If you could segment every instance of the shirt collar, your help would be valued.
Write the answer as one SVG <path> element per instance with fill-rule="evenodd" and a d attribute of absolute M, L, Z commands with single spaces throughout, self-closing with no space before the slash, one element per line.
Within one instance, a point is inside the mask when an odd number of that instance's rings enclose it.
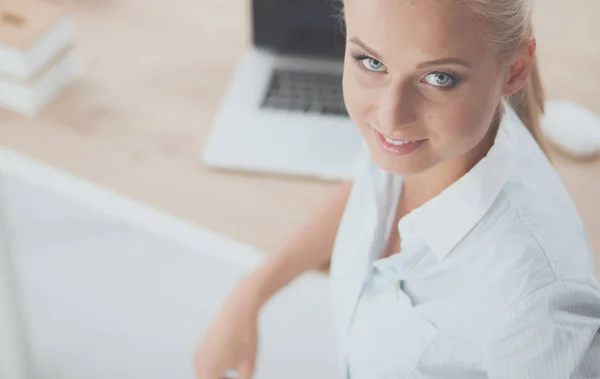
<path fill-rule="evenodd" d="M 514 128 L 519 122 L 521 127 L 525 127 L 511 108 L 505 103 L 505 112 L 493 145 L 486 156 L 479 162 L 466 174 L 437 196 L 401 219 L 398 226 L 402 240 L 418 239 L 428 245 L 438 261 L 443 260 L 480 220 L 491 207 L 509 178 L 516 160 L 516 145 Z"/>

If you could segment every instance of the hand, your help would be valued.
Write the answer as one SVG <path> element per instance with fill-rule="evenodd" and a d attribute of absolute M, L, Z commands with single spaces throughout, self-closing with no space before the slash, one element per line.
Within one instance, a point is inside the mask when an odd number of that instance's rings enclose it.
<path fill-rule="evenodd" d="M 223 379 L 225 373 L 232 370 L 237 371 L 239 379 L 251 379 L 254 373 L 258 342 L 258 316 L 260 309 L 260 305 L 256 303 L 255 296 L 238 290 L 227 300 L 204 339 L 198 347 L 194 356 L 194 363 L 197 379 Z"/>

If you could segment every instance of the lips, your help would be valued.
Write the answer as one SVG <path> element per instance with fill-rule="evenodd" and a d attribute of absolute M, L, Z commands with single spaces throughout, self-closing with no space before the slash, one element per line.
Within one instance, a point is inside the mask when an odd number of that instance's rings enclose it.
<path fill-rule="evenodd" d="M 373 130 L 376 140 L 378 144 L 385 152 L 396 155 L 406 155 L 411 153 L 415 151 L 421 147 L 426 141 L 426 139 L 416 140 L 411 140 L 393 139 L 382 134 L 374 129 Z"/>

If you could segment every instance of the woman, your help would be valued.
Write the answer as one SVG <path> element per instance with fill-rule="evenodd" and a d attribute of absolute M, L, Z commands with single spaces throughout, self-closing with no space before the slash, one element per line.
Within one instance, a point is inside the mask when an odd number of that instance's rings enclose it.
<path fill-rule="evenodd" d="M 345 185 L 297 235 L 233 293 L 195 354 L 198 379 L 216 379 L 232 368 L 244 379 L 252 377 L 256 353 L 258 312 L 262 305 L 277 291 L 305 271 L 326 266 L 330 262 L 333 297 L 346 377 L 357 379 L 390 378 L 600 378 L 600 287 L 594 276 L 591 249 L 576 210 L 540 146 L 539 124 L 544 102 L 535 56 L 536 46 L 532 33 L 531 0 L 345 0 L 344 8 L 347 36 L 347 49 L 343 83 L 345 99 L 350 116 L 363 135 L 370 156 L 351 184 Z"/>

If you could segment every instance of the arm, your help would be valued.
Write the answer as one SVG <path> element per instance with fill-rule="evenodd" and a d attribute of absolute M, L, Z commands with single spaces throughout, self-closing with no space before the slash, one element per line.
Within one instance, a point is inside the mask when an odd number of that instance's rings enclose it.
<path fill-rule="evenodd" d="M 258 317 L 260 309 L 274 294 L 304 272 L 324 267 L 330 259 L 336 235 L 351 190 L 352 184 L 348 183 L 342 186 L 288 242 L 283 247 L 280 252 L 272 256 L 258 269 L 240 284 L 225 303 L 195 354 L 194 361 L 197 377 L 201 379 L 222 379 L 224 371 L 235 370 L 242 379 L 250 379 L 253 375 L 257 353 L 258 337 Z"/>
<path fill-rule="evenodd" d="M 320 207 L 308 221 L 283 247 L 280 251 L 271 257 L 255 272 L 248 277 L 240 286 L 258 301 L 260 305 L 268 301 L 270 297 L 306 271 L 323 269 L 328 267 L 337 231 L 353 184 L 349 182 L 341 185 L 340 189 Z"/>

